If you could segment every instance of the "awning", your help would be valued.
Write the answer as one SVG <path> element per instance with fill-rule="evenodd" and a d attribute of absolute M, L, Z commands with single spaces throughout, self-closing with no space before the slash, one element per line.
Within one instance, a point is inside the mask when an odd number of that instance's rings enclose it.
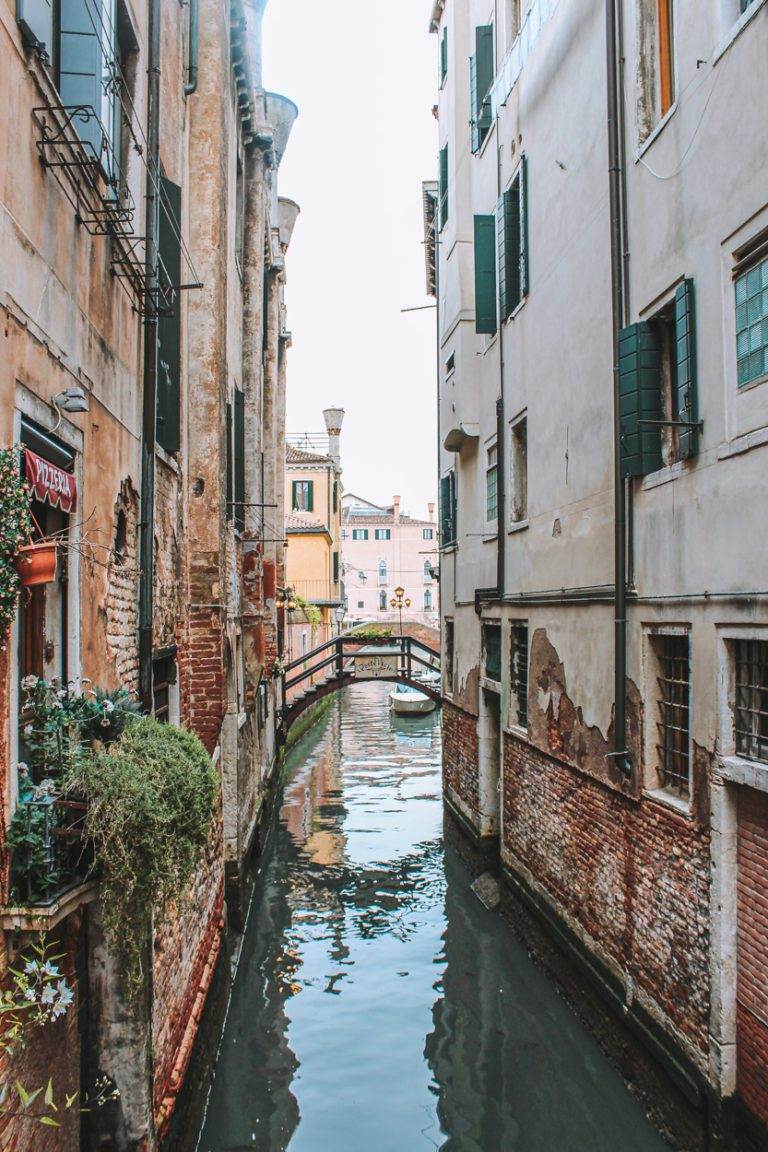
<path fill-rule="evenodd" d="M 30 448 L 25 448 L 25 473 L 27 482 L 36 499 L 59 508 L 66 513 L 74 512 L 77 504 L 76 480 L 72 474 L 51 463 L 35 453 Z"/>

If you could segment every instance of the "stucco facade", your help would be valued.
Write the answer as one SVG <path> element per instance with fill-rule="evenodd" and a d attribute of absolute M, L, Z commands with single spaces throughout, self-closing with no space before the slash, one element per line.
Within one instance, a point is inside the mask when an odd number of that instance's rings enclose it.
<path fill-rule="evenodd" d="M 275 588 L 285 565 L 282 538 L 265 525 L 265 507 L 282 519 L 287 330 L 283 294 L 286 255 L 299 207 L 278 196 L 277 172 L 297 110 L 285 97 L 263 91 L 261 77 L 262 0 L 224 5 L 208 0 L 187 6 L 128 0 L 115 6 L 81 4 L 85 34 L 104 23 L 101 66 L 114 80 L 100 103 L 101 74 L 95 75 L 94 102 L 68 89 L 64 19 L 44 5 L 22 6 L 0 1 L 0 97 L 9 113 L 0 129 L 0 292 L 4 345 L 0 366 L 0 445 L 21 444 L 73 478 L 77 507 L 49 528 L 63 531 L 57 582 L 48 586 L 37 628 L 28 627 L 35 607 L 27 593 L 0 657 L 3 829 L 18 800 L 20 678 L 28 672 L 139 693 L 148 711 L 197 732 L 218 767 L 222 796 L 211 840 L 184 908 L 155 914 L 151 965 L 135 1019 L 129 1023 L 91 883 L 37 918 L 65 946 L 67 968 L 77 985 L 81 1026 L 50 1033 L 50 1052 L 67 1072 L 56 1093 L 88 1088 L 87 1077 L 105 1073 L 117 1083 L 119 1102 L 90 1116 L 71 1109 L 62 1129 L 28 1129 L 17 1149 L 153 1148 L 164 1140 L 173 1147 L 172 1120 L 212 980 L 219 967 L 225 921 L 236 929 L 241 919 L 242 875 L 274 775 L 278 698 L 270 672 L 281 641 Z M 72 412 L 60 396 L 71 387 L 80 390 Z"/>
<path fill-rule="evenodd" d="M 571 933 L 579 948 L 624 985 L 624 1009 L 648 1019 L 659 1043 L 680 1055 L 701 1091 L 741 1100 L 747 1126 L 768 1116 L 768 1079 L 752 1072 L 766 1038 L 751 974 L 756 961 L 768 965 L 768 928 L 761 924 L 757 945 L 743 934 L 745 907 L 760 867 L 736 862 L 761 818 L 745 797 L 768 789 L 765 745 L 751 736 L 747 679 L 764 677 L 768 614 L 765 536 L 759 530 L 768 419 L 768 365 L 756 363 L 768 340 L 758 279 L 766 276 L 768 108 L 768 7 L 760 0 L 681 0 L 673 6 L 626 1 L 616 43 L 616 164 L 612 164 L 604 5 L 540 0 L 484 6 L 471 0 L 437 2 L 432 19 L 442 56 L 439 101 L 441 186 L 425 185 L 428 271 L 437 245 L 441 465 L 441 584 L 447 793 L 450 805 L 482 837 L 499 837 L 502 862 L 512 878 Z M 617 573 L 623 569 L 626 604 L 624 722 L 616 722 Z M 619 517 L 627 517 L 622 548 L 615 533 Z"/>
<path fill-rule="evenodd" d="M 395 496 L 391 506 L 379 506 L 348 492 L 344 497 L 342 518 L 343 556 L 349 620 L 392 624 L 400 620 L 400 611 L 390 605 L 397 587 L 404 589 L 402 619 L 435 627 L 439 617 L 439 591 L 436 573 L 438 556 L 437 525 L 434 519 L 434 505 L 429 505 L 427 519 L 420 519 L 400 511 L 400 496 Z"/>

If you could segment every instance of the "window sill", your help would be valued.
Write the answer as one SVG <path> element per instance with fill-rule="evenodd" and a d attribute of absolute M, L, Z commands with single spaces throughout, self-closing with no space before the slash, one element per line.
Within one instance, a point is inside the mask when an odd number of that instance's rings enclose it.
<path fill-rule="evenodd" d="M 494 118 L 479 149 L 473 155 L 479 159 L 483 157 L 487 149 L 488 149 L 491 138 L 495 135 L 496 125 L 496 119 Z"/>
<path fill-rule="evenodd" d="M 241 711 L 238 714 L 237 722 L 238 720 L 238 730 L 242 729 L 245 725 L 247 721 L 248 717 L 247 711 Z"/>
<path fill-rule="evenodd" d="M 458 543 L 455 541 L 451 541 L 440 547 L 440 552 L 444 554 L 458 551 Z"/>
<path fill-rule="evenodd" d="M 718 459 L 724 459 L 743 454 L 755 448 L 763 446 L 768 442 L 768 427 L 764 427 L 745 434 L 723 444 L 718 448 Z"/>
<path fill-rule="evenodd" d="M 667 112 L 655 126 L 648 136 L 638 148 L 634 155 L 634 160 L 635 164 L 639 163 L 644 154 L 648 151 L 675 113 L 677 108 L 677 99 Z"/>
<path fill-rule="evenodd" d="M 768 793 L 768 764 L 753 761 L 734 755 L 717 758 L 715 770 L 715 778 L 730 783 L 749 787 L 762 792 Z"/>
<path fill-rule="evenodd" d="M 502 326 L 505 327 L 511 324 L 518 316 L 525 306 L 529 296 L 529 291 L 523 295 L 518 303 L 509 315 L 502 322 Z"/>
<path fill-rule="evenodd" d="M 721 58 L 740 35 L 746 26 L 753 20 L 756 15 L 764 6 L 767 0 L 758 0 L 748 9 L 742 14 L 715 50 L 712 63 L 716 65 Z"/>
<path fill-rule="evenodd" d="M 656 788 L 652 789 L 643 789 L 643 795 L 648 799 L 654 801 L 677 812 L 678 813 L 687 817 L 691 817 L 691 803 L 690 798 L 683 798 L 672 792 L 664 788 Z"/>
<path fill-rule="evenodd" d="M 525 742 L 530 743 L 528 732 L 528 729 L 513 723 L 509 723 L 503 726 L 503 733 L 513 736 L 518 739 Z"/>
<path fill-rule="evenodd" d="M 483 543 L 490 543 L 495 542 L 498 538 L 498 532 L 489 532 L 483 535 Z"/>
<path fill-rule="evenodd" d="M 163 449 L 160 444 L 155 442 L 155 457 L 160 460 L 172 471 L 178 476 L 180 475 L 180 468 L 177 460 Z"/>
<path fill-rule="evenodd" d="M 657 471 L 653 472 L 642 478 L 641 491 L 648 491 L 665 485 L 681 477 L 685 471 L 685 461 L 675 461 L 673 464 L 667 465 Z"/>
<path fill-rule="evenodd" d="M 487 676 L 480 676 L 480 686 L 483 688 L 500 694 L 502 686 L 501 681 Z"/>
<path fill-rule="evenodd" d="M 529 525 L 529 521 L 527 518 L 519 521 L 513 521 L 508 528 L 508 535 L 513 535 L 528 529 Z"/>
<path fill-rule="evenodd" d="M 756 378 L 741 385 L 737 385 L 737 396 L 745 393 L 768 382 L 768 373 Z"/>

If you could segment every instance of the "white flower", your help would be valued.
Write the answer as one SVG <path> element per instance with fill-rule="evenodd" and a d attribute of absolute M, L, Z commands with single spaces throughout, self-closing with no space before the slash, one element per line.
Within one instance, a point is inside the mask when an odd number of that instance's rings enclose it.
<path fill-rule="evenodd" d="M 25 964 L 23 970 L 25 974 L 30 975 L 35 975 L 38 970 L 38 962 L 33 959 L 29 959 Z"/>
<path fill-rule="evenodd" d="M 24 999 L 30 1002 L 35 1002 L 36 998 L 36 991 L 34 987 L 30 987 L 25 990 L 24 995 Z"/>
<path fill-rule="evenodd" d="M 18 775 L 21 777 L 25 777 L 29 775 L 29 768 L 27 764 L 23 761 L 18 763 L 17 768 Z"/>
<path fill-rule="evenodd" d="M 38 676 L 31 674 L 24 677 L 21 682 L 21 687 L 25 690 L 30 690 L 36 687 L 38 682 Z"/>
<path fill-rule="evenodd" d="M 58 965 L 54 964 L 50 961 L 46 961 L 42 970 L 44 975 L 52 978 L 62 976 Z"/>
<path fill-rule="evenodd" d="M 104 709 L 109 713 L 113 712 L 115 707 L 114 703 L 110 700 L 104 700 Z"/>
<path fill-rule="evenodd" d="M 56 992 L 54 988 L 51 984 L 46 984 L 42 992 L 40 999 L 40 1003 L 43 1005 L 54 1005 L 56 997 Z"/>

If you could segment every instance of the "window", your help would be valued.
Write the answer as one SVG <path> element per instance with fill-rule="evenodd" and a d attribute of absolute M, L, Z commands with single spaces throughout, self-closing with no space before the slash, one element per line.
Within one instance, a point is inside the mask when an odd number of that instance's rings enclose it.
<path fill-rule="evenodd" d="M 424 561 L 423 570 L 424 583 L 431 583 L 432 579 L 432 566 L 431 561 L 428 559 Z"/>
<path fill-rule="evenodd" d="M 475 28 L 475 53 L 470 59 L 471 146 L 473 153 L 478 153 L 490 129 L 492 122 L 492 112 L 490 98 L 490 90 L 493 84 L 495 68 L 494 61 L 493 25 L 483 25 Z"/>
<path fill-rule="evenodd" d="M 689 639 L 687 635 L 655 635 L 651 637 L 651 643 L 656 683 L 658 687 L 656 729 L 656 757 L 659 782 L 662 787 L 682 797 L 689 796 L 690 752 L 690 670 Z"/>
<path fill-rule="evenodd" d="M 440 493 L 441 543 L 443 547 L 456 541 L 457 535 L 457 493 L 456 474 L 455 470 L 451 470 L 447 475 L 441 478 Z"/>
<path fill-rule="evenodd" d="M 453 691 L 454 645 L 454 622 L 451 620 L 446 620 L 444 626 L 445 650 L 444 656 L 445 660 L 444 668 L 446 689 L 449 693 Z"/>
<path fill-rule="evenodd" d="M 522 523 L 528 519 L 527 468 L 527 417 L 522 417 L 511 427 L 510 480 L 510 502 L 512 523 Z"/>
<path fill-rule="evenodd" d="M 244 227 L 245 209 L 245 186 L 244 169 L 241 155 L 238 153 L 236 163 L 236 182 L 235 187 L 236 209 L 234 238 L 235 242 L 235 257 L 238 268 L 242 275 L 244 255 L 245 231 Z"/>
<path fill-rule="evenodd" d="M 245 405 L 244 394 L 241 390 L 235 388 L 234 393 L 233 418 L 233 443 L 234 485 L 233 490 L 234 512 L 233 517 L 236 530 L 243 532 L 245 528 L 245 430 L 244 409 Z"/>
<path fill-rule="evenodd" d="M 380 585 L 386 585 L 388 581 L 388 577 L 387 564 L 385 560 L 380 560 L 378 566 L 378 581 Z"/>
<path fill-rule="evenodd" d="M 352 534 L 352 539 L 360 541 L 368 541 L 368 529 L 353 529 Z"/>
<path fill-rule="evenodd" d="M 493 215 L 475 215 L 474 220 L 474 262 L 475 284 L 475 327 L 477 333 L 491 335 L 495 333 L 497 328 L 496 301 L 495 219 Z"/>
<path fill-rule="evenodd" d="M 155 719 L 162 723 L 169 723 L 173 721 L 172 706 L 172 690 L 177 681 L 176 654 L 174 648 L 173 652 L 155 656 L 152 663 L 153 713 Z"/>
<path fill-rule="evenodd" d="M 513 723 L 522 728 L 527 728 L 528 672 L 528 626 L 526 621 L 512 621 L 510 626 L 511 648 L 510 671 L 511 704 L 514 711 Z"/>
<path fill-rule="evenodd" d="M 292 511 L 305 511 L 310 512 L 314 510 L 314 482 L 310 480 L 297 481 L 295 479 L 292 483 Z"/>
<path fill-rule="evenodd" d="M 487 450 L 486 484 L 486 522 L 496 521 L 498 514 L 498 483 L 497 446 L 495 445 Z"/>
<path fill-rule="evenodd" d="M 178 289 L 181 279 L 181 188 L 161 175 L 158 249 L 160 264 L 161 310 L 157 326 L 158 361 L 157 366 L 156 433 L 159 444 L 168 453 L 180 450 L 180 369 L 181 351 L 180 296 Z"/>
<path fill-rule="evenodd" d="M 740 0 L 740 14 L 744 14 L 749 6 L 754 0 Z"/>
<path fill-rule="evenodd" d="M 441 87 L 446 79 L 448 71 L 448 29 L 444 26 L 440 40 L 439 73 L 439 81 Z"/>
<path fill-rule="evenodd" d="M 422 530 L 422 540 L 433 540 L 434 536 L 434 530 L 431 528 L 426 528 Z"/>
<path fill-rule="evenodd" d="M 520 30 L 520 0 L 505 0 L 505 38 L 507 46 L 511 45 L 518 34 Z"/>
<path fill-rule="evenodd" d="M 752 640 L 741 640 L 735 642 L 735 660 L 736 682 L 735 716 L 736 753 L 752 760 L 768 762 L 768 641 Z"/>
<path fill-rule="evenodd" d="M 341 539 L 346 541 L 347 537 L 347 530 L 345 529 L 341 529 Z"/>
<path fill-rule="evenodd" d="M 332 491 L 332 510 L 334 514 L 338 512 L 338 481 L 334 481 Z"/>
<path fill-rule="evenodd" d="M 360 611 L 360 609 L 364 609 L 364 601 L 358 601 L 357 603 L 357 607 Z"/>
<path fill-rule="evenodd" d="M 439 160 L 439 229 L 442 230 L 448 220 L 449 212 L 448 169 L 448 144 L 440 149 Z"/>
<path fill-rule="evenodd" d="M 506 320 L 529 292 L 528 252 L 527 158 L 523 155 L 516 177 L 511 186 L 497 202 L 496 219 L 499 285 L 499 306 L 501 321 Z"/>
<path fill-rule="evenodd" d="M 388 529 L 375 529 L 375 540 L 391 540 L 391 530 L 387 528 Z"/>
<path fill-rule="evenodd" d="M 423 602 L 424 610 L 432 610 L 432 594 L 430 589 L 425 589 L 423 595 Z"/>
<path fill-rule="evenodd" d="M 676 98 L 674 8 L 676 0 L 641 0 L 638 7 L 639 73 L 638 106 L 637 110 L 638 134 L 640 143 L 644 142 L 661 119 L 669 112 Z"/>
<path fill-rule="evenodd" d="M 332 555 L 332 580 L 335 585 L 339 580 L 339 553 L 335 550 Z"/>
<path fill-rule="evenodd" d="M 737 358 L 738 362 L 738 385 L 742 387 L 768 374 L 768 255 L 762 260 L 738 276 L 735 281 Z"/>
<path fill-rule="evenodd" d="M 696 355 L 695 301 L 693 280 L 686 279 L 677 287 L 674 303 L 651 320 L 632 325 L 622 330 L 619 345 L 619 371 L 622 473 L 625 477 L 642 476 L 659 469 L 663 462 L 690 458 L 697 454 L 699 437 Z"/>
<path fill-rule="evenodd" d="M 379 594 L 379 611 L 385 611 L 387 607 L 387 593 L 385 589 L 382 589 Z"/>
<path fill-rule="evenodd" d="M 501 681 L 501 626 L 497 623 L 489 623 L 482 626 L 482 635 L 485 677 L 495 681 Z"/>

